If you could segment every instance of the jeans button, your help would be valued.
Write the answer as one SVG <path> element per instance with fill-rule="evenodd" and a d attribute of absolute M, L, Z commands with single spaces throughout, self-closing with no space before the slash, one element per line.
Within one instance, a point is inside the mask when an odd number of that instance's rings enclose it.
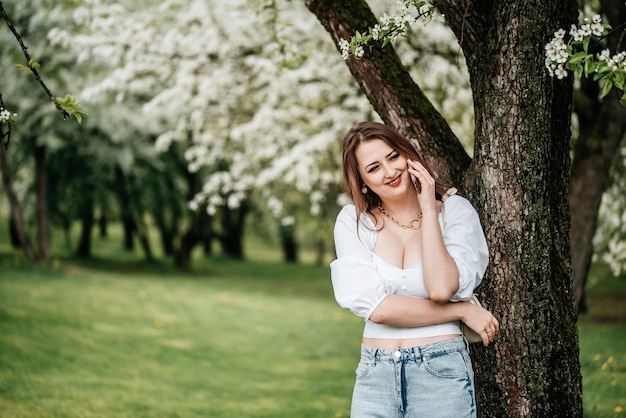
<path fill-rule="evenodd" d="M 395 350 L 393 354 L 393 356 L 397 359 L 398 359 L 401 357 L 401 353 L 400 350 Z"/>

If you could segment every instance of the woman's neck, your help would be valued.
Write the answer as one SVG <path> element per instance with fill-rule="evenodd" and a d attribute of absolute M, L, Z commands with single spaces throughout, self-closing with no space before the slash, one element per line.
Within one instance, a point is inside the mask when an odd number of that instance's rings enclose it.
<path fill-rule="evenodd" d="M 387 211 L 392 213 L 400 217 L 411 217 L 415 216 L 415 214 L 420 212 L 420 206 L 417 197 L 413 192 L 409 194 L 397 199 L 387 199 L 383 200 L 381 199 L 383 208 Z"/>

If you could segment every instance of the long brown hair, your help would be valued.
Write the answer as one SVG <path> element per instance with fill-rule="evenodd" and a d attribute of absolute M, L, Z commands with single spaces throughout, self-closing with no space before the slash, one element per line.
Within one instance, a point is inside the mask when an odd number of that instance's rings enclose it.
<path fill-rule="evenodd" d="M 434 178 L 433 173 L 415 144 L 405 136 L 386 125 L 375 122 L 367 121 L 358 123 L 345 136 L 343 142 L 343 169 L 344 189 L 356 207 L 358 213 L 372 213 L 372 209 L 382 202 L 380 197 L 369 188 L 365 194 L 361 191 L 364 184 L 359 171 L 356 156 L 356 149 L 362 143 L 370 140 L 379 139 L 384 141 L 393 149 L 406 158 L 420 162 Z M 440 201 L 450 186 L 436 181 L 435 189 L 436 199 Z"/>

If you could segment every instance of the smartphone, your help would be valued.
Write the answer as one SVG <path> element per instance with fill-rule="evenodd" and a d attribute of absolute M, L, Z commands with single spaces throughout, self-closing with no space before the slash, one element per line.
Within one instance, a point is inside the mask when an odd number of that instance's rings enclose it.
<path fill-rule="evenodd" d="M 410 173 L 410 177 L 413 184 L 418 193 L 421 193 L 421 186 L 418 180 L 414 175 Z"/>

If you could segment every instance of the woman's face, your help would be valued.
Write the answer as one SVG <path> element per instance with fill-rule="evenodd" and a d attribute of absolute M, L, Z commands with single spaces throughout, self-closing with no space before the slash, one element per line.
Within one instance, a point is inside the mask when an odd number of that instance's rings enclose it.
<path fill-rule="evenodd" d="M 375 139 L 361 143 L 356 149 L 355 154 L 361 177 L 365 185 L 379 196 L 383 200 L 402 197 L 409 190 L 413 190 L 408 171 L 407 160 L 384 141 L 380 139 Z"/>

